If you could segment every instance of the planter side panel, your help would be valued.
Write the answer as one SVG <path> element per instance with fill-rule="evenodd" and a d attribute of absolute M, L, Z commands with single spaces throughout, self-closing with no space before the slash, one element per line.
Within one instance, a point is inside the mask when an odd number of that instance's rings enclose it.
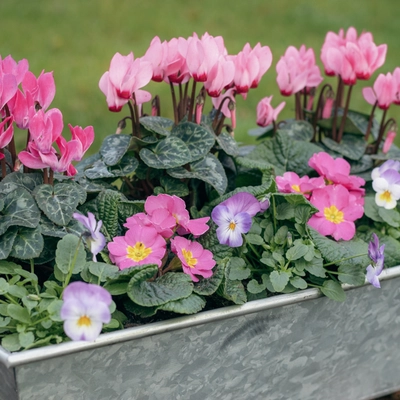
<path fill-rule="evenodd" d="M 325 298 L 316 299 L 240 317 L 232 318 L 130 341 L 17 367 L 17 378 L 21 399 L 86 399 L 107 400 L 114 398 L 129 400 L 188 399 L 193 400 L 216 399 L 310 399 L 365 399 L 400 388 L 400 277 L 382 283 L 381 291 L 369 286 L 348 291 L 346 303 L 337 303 Z"/>
<path fill-rule="evenodd" d="M 16 389 L 16 385 L 14 372 L 15 372 L 13 368 L 7 368 L 4 364 L 0 363 L 0 400 L 14 400 L 18 399 Z"/>

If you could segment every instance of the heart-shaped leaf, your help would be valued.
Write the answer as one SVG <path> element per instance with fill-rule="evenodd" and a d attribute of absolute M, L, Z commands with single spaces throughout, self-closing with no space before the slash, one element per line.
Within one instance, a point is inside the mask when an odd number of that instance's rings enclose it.
<path fill-rule="evenodd" d="M 131 135 L 123 134 L 114 134 L 108 136 L 103 140 L 100 151 L 100 154 L 104 162 L 108 166 L 114 166 L 120 161 L 127 151 L 129 147 L 131 139 Z"/>

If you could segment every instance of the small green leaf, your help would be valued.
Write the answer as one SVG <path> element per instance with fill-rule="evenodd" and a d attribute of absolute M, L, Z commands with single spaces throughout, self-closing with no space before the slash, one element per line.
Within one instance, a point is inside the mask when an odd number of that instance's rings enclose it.
<path fill-rule="evenodd" d="M 9 284 L 4 278 L 0 278 L 0 295 L 3 295 L 7 293 L 9 289 Z"/>
<path fill-rule="evenodd" d="M 15 352 L 21 349 L 21 345 L 19 341 L 19 335 L 18 333 L 14 333 L 6 336 L 3 338 L 1 343 L 3 348 L 11 352 Z"/>
<path fill-rule="evenodd" d="M 287 250 L 286 255 L 287 260 L 291 261 L 300 259 L 300 258 L 305 256 L 308 252 L 309 250 L 308 246 L 305 245 L 300 243 L 296 243 L 296 244 Z"/>
<path fill-rule="evenodd" d="M 363 285 L 365 281 L 366 266 L 355 265 L 349 264 L 342 264 L 338 270 L 339 273 L 338 278 L 340 282 L 348 284 L 357 286 L 358 285 Z"/>
<path fill-rule="evenodd" d="M 12 318 L 18 321 L 26 324 L 30 324 L 31 323 L 31 319 L 29 313 L 27 309 L 19 305 L 15 304 L 9 304 L 7 308 L 8 315 Z"/>
<path fill-rule="evenodd" d="M 262 277 L 262 283 L 260 284 L 257 280 L 253 279 L 249 281 L 247 285 L 247 289 L 250 293 L 255 294 L 261 293 L 262 292 L 267 288 L 268 282 L 268 275 L 266 274 L 262 274 L 261 279 Z"/>
<path fill-rule="evenodd" d="M 290 278 L 290 284 L 292 284 L 295 288 L 302 289 L 306 289 L 308 285 L 306 281 L 300 277 L 299 276 L 295 276 L 295 277 Z"/>
<path fill-rule="evenodd" d="M 67 274 L 72 268 L 74 273 L 76 274 L 82 271 L 86 263 L 86 253 L 81 239 L 76 236 L 71 234 L 67 234 L 64 238 L 59 241 L 57 245 L 56 256 L 56 263 L 58 268 L 63 274 Z"/>
<path fill-rule="evenodd" d="M 34 343 L 35 339 L 33 332 L 28 331 L 30 332 L 23 332 L 19 333 L 19 342 L 23 348 L 25 348 L 32 345 Z"/>
<path fill-rule="evenodd" d="M 278 292 L 282 292 L 288 283 L 289 281 L 290 275 L 288 272 L 284 271 L 272 271 L 270 275 L 270 280 L 275 291 Z"/>
<path fill-rule="evenodd" d="M 232 257 L 229 261 L 228 265 L 227 266 L 227 274 L 229 279 L 232 280 L 241 280 L 246 279 L 251 275 L 251 271 L 250 270 L 247 266 L 245 262 L 242 258 L 234 257 Z"/>
<path fill-rule="evenodd" d="M 331 280 L 328 280 L 323 283 L 323 285 L 320 289 L 323 294 L 328 297 L 336 301 L 343 302 L 346 298 L 345 292 L 339 283 Z"/>
<path fill-rule="evenodd" d="M 90 261 L 92 262 L 87 263 L 86 266 L 89 270 L 91 274 L 96 275 L 94 276 L 99 277 L 101 282 L 104 282 L 109 278 L 116 274 L 115 273 L 119 271 L 119 268 L 116 266 L 100 262 L 96 262 Z"/>
<path fill-rule="evenodd" d="M 48 305 L 47 310 L 52 321 L 61 322 L 62 320 L 60 314 L 61 308 L 63 304 L 63 301 L 58 299 L 53 301 Z"/>
<path fill-rule="evenodd" d="M 245 235 L 246 242 L 256 245 L 260 245 L 264 244 L 264 240 L 263 239 L 260 235 L 249 233 Z"/>

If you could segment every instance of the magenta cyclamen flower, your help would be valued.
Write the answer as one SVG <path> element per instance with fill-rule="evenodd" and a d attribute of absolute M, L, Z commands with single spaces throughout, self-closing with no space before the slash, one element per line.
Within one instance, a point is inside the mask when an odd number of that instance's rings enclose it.
<path fill-rule="evenodd" d="M 323 236 L 331 235 L 337 242 L 339 239 L 348 240 L 352 239 L 355 234 L 355 220 L 362 217 L 364 211 L 363 206 L 357 203 L 354 198 L 344 186 L 340 185 L 329 185 L 322 189 L 317 189 L 313 191 L 310 201 L 319 210 L 316 214 L 312 215 L 307 224 L 317 230 Z"/>
<path fill-rule="evenodd" d="M 81 282 L 73 282 L 66 287 L 63 293 L 63 304 L 60 313 L 61 319 L 64 320 L 64 330 L 67 336 L 73 340 L 93 341 L 98 337 L 102 329 L 103 323 L 109 323 L 111 319 L 111 315 L 109 307 L 112 301 L 112 298 L 109 292 L 100 286 Z"/>
<path fill-rule="evenodd" d="M 257 125 L 262 126 L 260 127 L 265 127 L 269 125 L 274 121 L 276 121 L 278 116 L 280 112 L 284 107 L 286 103 L 284 102 L 281 103 L 274 109 L 271 105 L 272 96 L 263 98 L 258 104 L 256 109 L 257 115 Z"/>
<path fill-rule="evenodd" d="M 212 276 L 212 268 L 215 266 L 216 262 L 213 258 L 212 252 L 203 248 L 200 244 L 178 236 L 171 240 L 171 249 L 178 257 L 182 263 L 182 268 L 184 272 L 190 276 L 193 282 L 197 282 L 200 280 L 194 275 L 199 275 L 208 278 Z"/>
<path fill-rule="evenodd" d="M 369 243 L 368 250 L 368 255 L 372 262 L 367 268 L 367 272 L 366 277 L 367 281 L 377 288 L 380 288 L 380 284 L 378 276 L 380 275 L 383 269 L 384 263 L 384 251 L 385 245 L 379 246 L 379 240 L 376 234 L 373 232 L 371 242 Z"/>
<path fill-rule="evenodd" d="M 166 249 L 166 243 L 164 238 L 158 233 L 154 227 L 137 225 L 128 230 L 124 236 L 115 237 L 112 242 L 108 243 L 108 247 L 110 254 L 111 261 L 115 263 L 119 268 L 120 270 L 135 266 L 147 264 L 157 264 L 160 268 Z"/>
<path fill-rule="evenodd" d="M 89 230 L 89 235 L 85 235 L 87 244 L 91 251 L 93 255 L 93 261 L 97 261 L 95 256 L 102 251 L 106 244 L 106 240 L 104 236 L 100 231 L 102 224 L 101 220 L 97 222 L 94 215 L 90 212 L 88 212 L 88 217 L 78 213 L 74 213 L 73 217 L 82 224 L 85 228 Z"/>
<path fill-rule="evenodd" d="M 219 241 L 221 244 L 225 244 L 231 247 L 240 247 L 243 243 L 243 239 L 242 234 L 246 233 L 250 230 L 253 216 L 260 212 L 261 208 L 260 202 L 251 194 L 246 192 L 240 192 L 227 199 L 214 208 L 211 214 L 211 218 L 218 226 L 216 233 Z"/>

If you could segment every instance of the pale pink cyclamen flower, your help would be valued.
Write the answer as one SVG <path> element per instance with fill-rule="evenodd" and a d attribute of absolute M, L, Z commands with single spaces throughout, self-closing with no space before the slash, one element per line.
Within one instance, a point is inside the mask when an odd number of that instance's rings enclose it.
<path fill-rule="evenodd" d="M 188 43 L 186 61 L 188 70 L 193 78 L 197 82 L 205 82 L 208 78 L 209 72 L 213 66 L 217 63 L 220 56 L 225 56 L 227 53 L 221 36 L 215 38 L 207 33 L 205 33 L 200 40 L 195 32 L 193 36 L 188 38 Z"/>
<path fill-rule="evenodd" d="M 353 238 L 355 234 L 355 220 L 361 218 L 364 212 L 363 206 L 353 201 L 353 197 L 345 187 L 341 185 L 330 185 L 320 189 L 315 189 L 312 194 L 310 201 L 319 211 L 308 220 L 308 225 L 317 230 L 322 235 L 326 236 L 330 235 L 337 241 L 341 239 L 345 240 L 349 240 Z"/>
<path fill-rule="evenodd" d="M 394 130 L 390 130 L 387 134 L 382 148 L 382 152 L 385 154 L 388 153 L 396 137 L 396 131 Z"/>
<path fill-rule="evenodd" d="M 398 86 L 397 81 L 391 73 L 387 73 L 386 75 L 380 73 L 373 86 L 373 88 L 369 87 L 363 88 L 362 92 L 364 98 L 369 104 L 373 105 L 377 102 L 378 107 L 386 111 L 394 101 L 395 103 Z"/>
<path fill-rule="evenodd" d="M 272 54 L 268 46 L 263 46 L 262 48 L 259 42 L 252 50 L 249 43 L 246 43 L 242 51 L 241 51 L 235 56 L 230 57 L 235 66 L 235 73 L 233 83 L 236 89 L 236 92 L 245 96 L 250 88 L 256 88 L 258 85 L 261 78 L 270 67 L 272 62 Z"/>
<path fill-rule="evenodd" d="M 189 275 L 194 283 L 199 281 L 199 279 L 196 275 L 200 275 L 204 278 L 208 278 L 213 275 L 212 268 L 215 266 L 216 262 L 213 258 L 212 252 L 203 248 L 202 245 L 197 242 L 193 242 L 187 239 L 178 236 L 171 240 L 171 249 L 179 258 L 182 264 L 183 272 Z"/>
<path fill-rule="evenodd" d="M 302 194 L 308 199 L 313 191 L 318 188 L 322 188 L 325 187 L 325 182 L 323 177 L 315 178 L 310 178 L 306 176 L 300 178 L 296 173 L 292 172 L 286 172 L 281 176 L 276 176 L 276 182 L 278 190 L 283 193 L 293 193 Z"/>
<path fill-rule="evenodd" d="M 43 70 L 37 79 L 31 71 L 27 71 L 22 81 L 22 87 L 25 94 L 30 93 L 34 101 L 37 102 L 44 111 L 48 109 L 49 106 L 54 99 L 56 90 L 55 85 L 53 74 L 52 72 L 47 72 L 46 74 Z"/>
<path fill-rule="evenodd" d="M 0 149 L 2 149 L 6 147 L 11 141 L 13 137 L 14 132 L 13 123 L 13 116 L 11 115 L 3 120 L 0 124 Z M 0 160 L 4 158 L 4 154 L 1 150 L 0 153 Z"/>
<path fill-rule="evenodd" d="M 8 102 L 10 113 L 14 116 L 14 120 L 18 128 L 25 130 L 29 128 L 29 123 L 31 119 L 36 113 L 35 102 L 30 92 L 27 92 L 25 95 L 18 89 L 15 96 L 9 104 Z"/>
<path fill-rule="evenodd" d="M 99 335 L 102 329 L 104 323 L 110 323 L 111 317 L 110 306 L 112 302 L 112 298 L 110 294 L 107 290 L 100 286 L 78 281 L 69 284 L 64 290 L 63 295 L 63 304 L 60 311 L 60 316 L 64 323 L 64 331 L 69 338 L 75 341 L 81 340 L 88 341 L 94 341 Z"/>
<path fill-rule="evenodd" d="M 166 55 L 164 59 L 164 81 L 168 83 L 172 83 L 176 85 L 186 83 L 190 78 L 190 74 L 187 65 L 186 60 L 188 48 L 188 40 L 182 37 L 177 38 L 173 38 L 168 42 L 166 46 L 167 50 Z"/>
<path fill-rule="evenodd" d="M 152 39 L 148 49 L 142 59 L 151 63 L 153 72 L 152 76 L 152 80 L 156 82 L 162 82 L 164 78 L 164 65 L 166 57 L 168 50 L 168 45 L 166 41 L 162 42 L 158 36 L 157 36 Z"/>
<path fill-rule="evenodd" d="M 220 96 L 223 89 L 231 85 L 233 81 L 235 72 L 235 67 L 233 61 L 229 60 L 224 56 L 220 56 L 216 64 L 213 66 L 209 72 L 207 80 L 204 84 L 205 89 L 210 97 L 216 97 Z"/>
<path fill-rule="evenodd" d="M 107 244 L 111 261 L 116 264 L 119 268 L 121 270 L 131 267 L 147 264 L 155 264 L 161 267 L 163 258 L 166 251 L 166 243 L 164 238 L 159 234 L 157 232 L 155 228 L 151 226 L 142 226 L 138 225 L 128 230 L 124 236 L 120 236 L 114 237 L 113 241 Z"/>
<path fill-rule="evenodd" d="M 123 106 L 132 98 L 134 92 L 137 104 L 140 104 L 151 99 L 151 95 L 149 93 L 139 90 L 149 83 L 153 74 L 151 63 L 139 58 L 135 59 L 132 52 L 126 56 L 116 53 L 111 60 L 109 70 L 104 73 L 100 79 L 99 84 L 100 89 L 106 96 L 108 106 L 111 111 L 117 112 L 121 110 Z"/>
<path fill-rule="evenodd" d="M 27 59 L 23 59 L 17 62 L 9 55 L 3 59 L 0 58 L 0 69 L 2 73 L 6 75 L 9 74 L 14 76 L 16 80 L 17 86 L 21 83 L 25 75 L 29 69 L 29 64 Z"/>
<path fill-rule="evenodd" d="M 315 64 L 315 57 L 313 49 L 307 49 L 303 44 L 298 51 L 293 45 L 288 47 L 283 57 L 281 57 L 276 66 L 277 76 L 277 81 L 281 94 L 285 96 L 289 96 L 302 90 L 309 87 L 316 87 L 321 83 L 323 79 L 320 73 L 319 67 Z"/>
<path fill-rule="evenodd" d="M 264 127 L 268 126 L 274 121 L 276 121 L 279 114 L 286 104 L 285 102 L 280 103 L 275 109 L 271 106 L 272 96 L 268 97 L 261 99 L 257 106 L 256 113 L 257 111 L 257 119 L 256 121 L 258 126 Z"/>

